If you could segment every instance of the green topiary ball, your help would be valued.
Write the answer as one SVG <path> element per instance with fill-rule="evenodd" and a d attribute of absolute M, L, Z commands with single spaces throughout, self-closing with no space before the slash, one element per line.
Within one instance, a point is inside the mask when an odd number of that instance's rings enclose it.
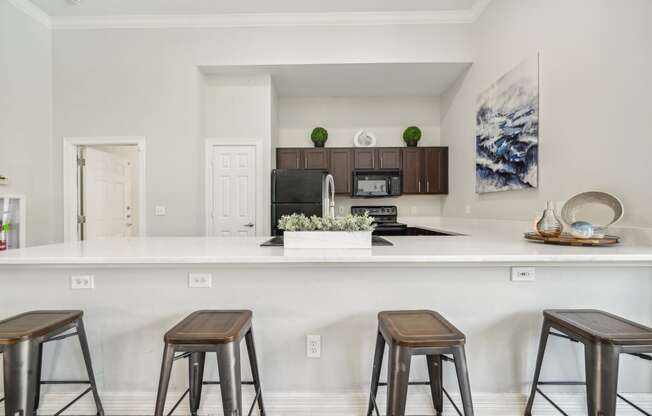
<path fill-rule="evenodd" d="M 328 133 L 326 129 L 322 127 L 317 127 L 313 129 L 313 130 L 310 137 L 316 148 L 317 147 L 323 147 L 326 142 L 328 138 Z"/>
<path fill-rule="evenodd" d="M 420 140 L 422 135 L 421 131 L 418 127 L 414 126 L 410 126 L 405 130 L 403 134 L 403 138 L 408 147 L 413 147 L 417 146 L 418 141 Z"/>

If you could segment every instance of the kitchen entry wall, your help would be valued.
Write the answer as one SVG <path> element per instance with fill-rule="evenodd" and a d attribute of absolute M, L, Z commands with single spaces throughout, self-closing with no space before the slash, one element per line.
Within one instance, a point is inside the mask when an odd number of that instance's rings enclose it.
<path fill-rule="evenodd" d="M 376 147 L 384 147 L 405 146 L 401 136 L 405 128 L 412 125 L 420 126 L 423 134 L 419 146 L 440 146 L 440 97 L 405 97 L 282 97 L 278 99 L 279 125 L 279 147 L 313 147 L 309 134 L 315 126 L 322 126 L 328 130 L 329 136 L 325 147 L 353 147 L 353 137 L 361 128 L 374 133 L 377 139 Z M 336 200 L 336 215 L 349 214 L 351 205 L 396 205 L 399 210 L 399 216 L 440 216 L 444 196 L 434 195 L 405 195 L 395 198 L 353 198 L 337 195 Z"/>

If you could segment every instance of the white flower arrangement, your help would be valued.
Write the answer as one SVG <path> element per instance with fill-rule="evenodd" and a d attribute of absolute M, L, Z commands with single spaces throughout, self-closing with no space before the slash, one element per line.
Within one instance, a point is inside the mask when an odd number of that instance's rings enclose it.
<path fill-rule="evenodd" d="M 314 216 L 308 217 L 303 214 L 299 214 L 285 215 L 280 218 L 278 222 L 278 228 L 285 231 L 343 231 L 347 232 L 366 231 L 372 231 L 374 227 L 373 223 L 374 219 L 366 214 L 362 215 L 348 215 L 344 217 L 335 218 Z"/>

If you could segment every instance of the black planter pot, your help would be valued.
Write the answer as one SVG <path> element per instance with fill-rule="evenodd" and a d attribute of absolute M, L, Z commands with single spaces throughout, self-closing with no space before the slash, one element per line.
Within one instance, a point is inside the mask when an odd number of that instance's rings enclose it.
<path fill-rule="evenodd" d="M 325 143 L 317 143 L 313 142 L 315 147 L 318 148 L 323 148 L 325 145 Z"/>

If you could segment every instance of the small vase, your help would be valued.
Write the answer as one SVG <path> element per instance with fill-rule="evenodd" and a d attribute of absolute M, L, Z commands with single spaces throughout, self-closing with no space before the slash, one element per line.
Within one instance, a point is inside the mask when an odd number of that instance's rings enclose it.
<path fill-rule="evenodd" d="M 406 141 L 407 148 L 408 147 L 417 147 L 418 143 L 418 141 Z"/>
<path fill-rule="evenodd" d="M 315 147 L 318 148 L 323 148 L 325 144 L 325 142 L 313 142 Z"/>
<path fill-rule="evenodd" d="M 536 225 L 536 229 L 539 234 L 544 237 L 558 237 L 562 232 L 562 225 L 555 213 L 552 202 L 548 201 L 545 209 L 541 218 Z"/>

